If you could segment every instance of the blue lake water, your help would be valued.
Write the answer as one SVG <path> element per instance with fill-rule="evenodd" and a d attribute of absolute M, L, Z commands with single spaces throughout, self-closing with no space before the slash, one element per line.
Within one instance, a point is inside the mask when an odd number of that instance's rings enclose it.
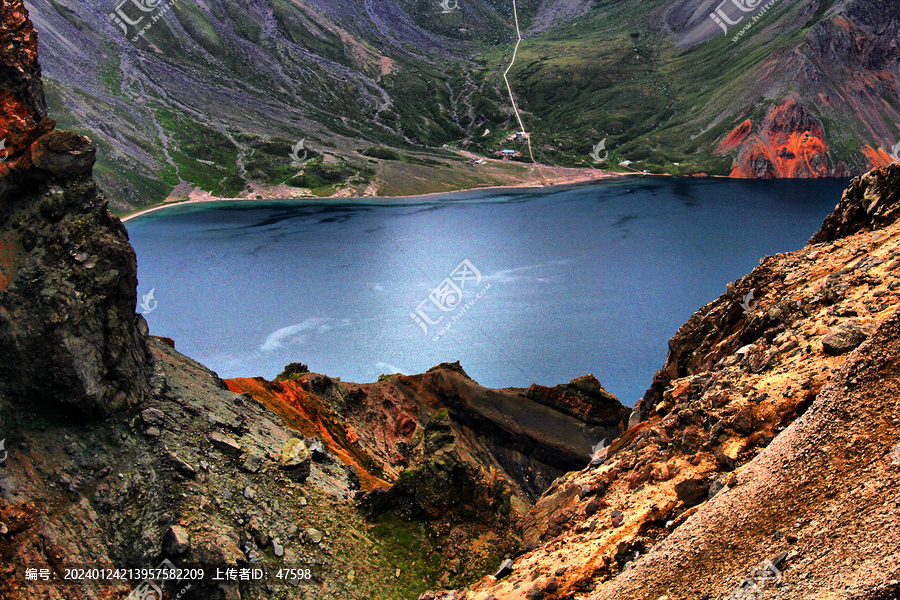
<path fill-rule="evenodd" d="M 139 259 L 139 297 L 154 292 L 144 309 L 153 334 L 175 338 L 178 349 L 227 377 L 276 376 L 288 362 L 304 362 L 313 370 L 357 382 L 375 381 L 381 373 L 419 373 L 441 362 L 459 360 L 472 378 L 489 387 L 554 385 L 591 372 L 628 406 L 642 395 L 665 360 L 669 338 L 700 307 L 724 292 L 726 284 L 749 273 L 763 256 L 801 248 L 835 206 L 848 181 L 754 181 L 632 178 L 559 188 L 478 191 L 410 199 L 221 202 L 177 206 L 131 220 L 126 224 Z"/>

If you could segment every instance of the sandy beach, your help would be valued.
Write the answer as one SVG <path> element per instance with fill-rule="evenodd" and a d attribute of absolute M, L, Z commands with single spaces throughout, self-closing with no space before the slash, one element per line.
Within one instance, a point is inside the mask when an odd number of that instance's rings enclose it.
<path fill-rule="evenodd" d="M 421 198 L 452 193 L 486 190 L 521 189 L 568 185 L 638 174 L 608 172 L 596 169 L 561 167 L 541 164 L 528 166 L 532 167 L 519 184 L 490 185 L 416 195 L 392 196 L 380 196 L 376 193 L 360 197 L 368 198 Z M 313 200 L 326 200 L 338 198 L 350 198 L 343 189 L 330 196 L 314 196 L 300 193 L 301 189 L 282 186 L 275 186 L 266 189 L 267 193 L 261 198 L 255 197 L 263 188 L 250 192 L 247 196 L 234 198 L 218 197 L 198 189 L 191 190 L 188 199 L 168 202 L 134 212 L 120 217 L 123 222 L 154 212 L 176 206 L 211 202 L 234 201 L 260 201 L 277 199 L 292 200 L 306 199 Z M 470 158 L 481 158 L 464 151 L 462 154 Z M 489 162 L 504 163 L 494 159 L 484 159 Z M 273 194 L 273 189 L 281 192 Z"/>

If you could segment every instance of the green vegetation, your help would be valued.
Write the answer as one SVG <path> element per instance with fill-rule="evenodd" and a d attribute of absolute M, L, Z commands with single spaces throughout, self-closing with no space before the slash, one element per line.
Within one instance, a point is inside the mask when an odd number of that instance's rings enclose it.
<path fill-rule="evenodd" d="M 414 195 L 511 182 L 527 172 L 524 156 L 497 167 L 472 168 L 455 155 L 436 150 L 445 143 L 489 156 L 502 148 L 524 150 L 523 144 L 505 139 L 519 129 L 501 75 L 509 63 L 514 39 L 510 4 L 504 0 L 489 0 L 478 6 L 443 14 L 432 0 L 402 0 L 402 8 L 419 26 L 453 41 L 427 58 L 398 50 L 370 32 L 348 28 L 313 9 L 289 0 L 272 0 L 270 16 L 259 7 L 230 1 L 199 5 L 177 1 L 138 41 L 126 40 L 142 53 L 142 61 L 123 61 L 119 43 L 58 0 L 51 0 L 54 13 L 97 42 L 96 72 L 77 85 L 47 92 L 53 118 L 91 137 L 99 146 L 97 173 L 117 209 L 161 203 L 181 181 L 221 197 L 246 194 L 249 184 L 289 185 L 309 190 L 311 195 L 362 194 L 373 181 L 383 195 Z M 718 141 L 748 116 L 758 125 L 773 100 L 747 94 L 757 86 L 761 66 L 773 56 L 788 56 L 836 1 L 822 0 L 802 27 L 772 29 L 777 20 L 795 21 L 799 8 L 787 2 L 774 5 L 737 43 L 724 35 L 682 48 L 648 22 L 635 22 L 633 3 L 595 0 L 587 14 L 526 39 L 510 77 L 537 159 L 545 164 L 681 174 L 730 172 L 732 157 L 712 155 Z M 858 165 L 861 123 L 828 122 L 830 160 Z M 289 150 L 300 139 L 316 140 L 302 167 L 290 162 Z M 540 0 L 520 0 L 519 11 L 523 29 L 533 22 Z M 598 164 L 589 156 L 595 145 L 605 138 L 608 160 Z M 900 100 L 886 97 L 885 121 L 900 107 Z M 664 0 L 646 0 L 641 9 L 649 13 L 665 5 Z"/>
<path fill-rule="evenodd" d="M 394 584 L 398 600 L 416 600 L 425 590 L 438 588 L 438 581 L 442 573 L 441 554 L 435 550 L 428 528 L 421 522 L 408 522 L 391 515 L 381 516 L 372 529 L 371 534 L 380 545 L 380 551 L 385 562 L 392 568 L 399 570 L 400 576 Z"/>
<path fill-rule="evenodd" d="M 786 4 L 768 12 L 737 44 L 725 35 L 682 50 L 647 25 L 635 24 L 632 4 L 601 1 L 586 15 L 523 44 L 511 76 L 538 161 L 566 166 L 589 166 L 595 164 L 589 155 L 594 145 L 604 139 L 609 156 L 602 169 L 619 168 L 617 163 L 628 158 L 633 164 L 621 170 L 685 173 L 701 171 L 726 175 L 731 170 L 731 157 L 712 156 L 718 140 L 750 115 L 737 113 L 731 119 L 717 120 L 717 115 L 727 115 L 747 101 L 741 97 L 753 85 L 758 66 L 774 53 L 787 52 L 801 42 L 802 31 L 784 31 L 773 37 L 765 26 L 796 9 Z M 492 135 L 476 141 L 481 152 L 495 152 L 516 124 L 506 115 L 489 117 L 485 127 Z M 501 82 L 500 72 L 509 59 L 509 48 L 504 46 L 485 51 L 480 60 L 491 68 L 480 85 L 490 94 L 489 84 Z M 761 98 L 752 105 L 757 124 L 770 102 Z M 650 3 L 645 10 L 651 10 L 660 2 Z"/>
<path fill-rule="evenodd" d="M 343 64 L 349 64 L 343 45 L 339 36 L 318 24 L 315 18 L 310 16 L 302 6 L 287 0 L 273 0 L 273 15 L 278 24 L 292 42 L 315 53 Z"/>
<path fill-rule="evenodd" d="M 229 18 L 233 23 L 238 31 L 247 39 L 255 43 L 261 42 L 263 29 L 261 25 L 249 17 L 245 9 L 237 4 L 226 2 L 222 4 Z"/>
<path fill-rule="evenodd" d="M 227 53 L 227 45 L 217 30 L 202 11 L 195 4 L 188 2 L 175 2 L 170 5 L 179 22 L 193 39 L 197 43 L 213 56 L 221 55 Z"/>
<path fill-rule="evenodd" d="M 297 174 L 286 182 L 293 187 L 308 188 L 317 196 L 327 196 L 332 194 L 338 189 L 347 185 L 361 186 L 367 184 L 375 173 L 370 167 L 354 165 L 347 161 L 342 159 L 332 162 L 326 162 L 321 157 L 305 163 Z"/>
<path fill-rule="evenodd" d="M 224 197 L 236 197 L 247 185 L 238 172 L 237 161 L 239 149 L 229 139 L 225 134 L 203 123 L 193 120 L 160 105 L 156 105 L 155 110 L 158 121 L 172 135 L 174 144 L 170 144 L 169 153 L 179 166 L 179 173 L 182 179 L 216 195 Z"/>
<path fill-rule="evenodd" d="M 302 376 L 310 373 L 309 367 L 303 363 L 295 362 L 287 365 L 282 372 L 282 373 L 277 376 L 274 381 L 277 382 L 291 380 L 297 380 Z"/>
<path fill-rule="evenodd" d="M 248 179 L 255 182 L 276 185 L 286 182 L 297 174 L 299 168 L 292 161 L 290 154 L 294 142 L 281 138 L 267 138 L 248 133 L 234 132 L 234 138 L 245 151 L 244 164 Z M 314 150 L 307 148 L 307 158 L 311 159 L 320 156 Z"/>
<path fill-rule="evenodd" d="M 382 147 L 372 147 L 360 150 L 359 153 L 366 156 L 383 160 L 400 160 L 400 155 L 396 152 L 388 148 Z"/>

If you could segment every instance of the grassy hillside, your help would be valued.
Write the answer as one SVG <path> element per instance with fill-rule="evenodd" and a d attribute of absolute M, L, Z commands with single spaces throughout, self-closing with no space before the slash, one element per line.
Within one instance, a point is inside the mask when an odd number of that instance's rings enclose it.
<path fill-rule="evenodd" d="M 89 135 L 99 145 L 98 177 L 120 212 L 161 202 L 174 190 L 200 189 L 221 196 L 253 196 L 261 189 L 291 186 L 308 195 L 419 193 L 509 182 L 517 169 L 475 169 L 447 152 L 438 160 L 427 155 L 445 145 L 491 156 L 502 149 L 525 150 L 522 144 L 505 140 L 519 128 L 501 75 L 510 61 L 515 37 L 510 0 L 472 0 L 446 12 L 436 0 L 347 1 L 213 0 L 206 5 L 176 2 L 141 37 L 125 36 L 97 7 L 82 0 L 63 6 L 55 0 L 39 0 L 29 5 L 40 32 L 50 112 L 63 126 Z M 735 155 L 715 156 L 718 143 L 748 117 L 757 125 L 786 94 L 793 93 L 823 123 L 831 166 L 842 161 L 858 172 L 868 166 L 862 147 L 890 147 L 900 135 L 900 89 L 897 50 L 876 34 L 879 12 L 860 0 L 781 1 L 762 14 L 738 40 L 724 34 L 689 0 L 595 0 L 585 12 L 567 8 L 588 6 L 564 0 L 548 3 L 526 0 L 518 3 L 525 40 L 510 76 L 538 161 L 551 165 L 679 174 L 729 174 Z M 316 156 L 308 165 L 293 165 L 289 151 L 301 139 Z M 363 156 L 359 149 L 390 147 L 399 159 Z M 589 153 L 604 139 L 609 158 L 596 164 Z"/>

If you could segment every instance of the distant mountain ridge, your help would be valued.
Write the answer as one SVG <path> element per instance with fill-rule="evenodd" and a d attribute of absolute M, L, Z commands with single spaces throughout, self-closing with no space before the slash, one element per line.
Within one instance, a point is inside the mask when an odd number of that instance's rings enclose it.
<path fill-rule="evenodd" d="M 99 147 L 97 176 L 123 212 L 197 189 L 220 196 L 410 194 L 495 184 L 523 173 L 521 166 L 497 162 L 497 171 L 467 164 L 467 158 L 519 147 L 505 138 L 518 129 L 501 76 L 510 59 L 514 35 L 511 0 L 478 0 L 443 4 L 437 0 L 305 0 L 213 0 L 205 4 L 164 1 L 133 3 L 42 0 L 26 3 L 41 37 L 42 59 L 51 110 L 62 126 L 90 136 Z M 530 0 L 517 3 L 525 40 L 510 78 L 539 162 L 561 166 L 746 177 L 810 177 L 855 175 L 895 160 L 890 152 L 900 140 L 900 6 L 886 0 L 744 1 L 744 12 L 711 0 Z M 292 164 L 288 151 L 303 138 L 314 152 L 305 165 Z M 589 153 L 603 138 L 611 155 L 599 163 Z M 709 15 L 722 12 L 733 25 L 726 33 Z M 109 16 L 118 6 L 133 26 Z M 443 144 L 476 153 L 464 157 Z"/>

